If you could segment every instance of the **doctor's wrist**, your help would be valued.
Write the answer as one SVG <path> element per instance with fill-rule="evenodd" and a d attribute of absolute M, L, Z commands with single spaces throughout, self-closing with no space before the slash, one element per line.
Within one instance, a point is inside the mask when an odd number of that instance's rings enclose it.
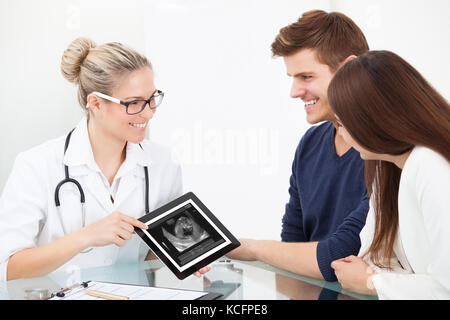
<path fill-rule="evenodd" d="M 73 232 L 70 234 L 73 238 L 73 240 L 76 244 L 77 248 L 80 252 L 92 246 L 88 236 L 87 235 L 86 228 L 82 228 Z"/>

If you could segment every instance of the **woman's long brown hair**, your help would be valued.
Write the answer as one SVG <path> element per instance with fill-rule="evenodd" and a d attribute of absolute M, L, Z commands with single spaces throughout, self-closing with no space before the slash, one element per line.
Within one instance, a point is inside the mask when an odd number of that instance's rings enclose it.
<path fill-rule="evenodd" d="M 338 70 L 328 88 L 328 99 L 333 110 L 354 140 L 365 149 L 380 154 L 400 155 L 411 150 L 416 146 L 425 146 L 441 154 L 450 162 L 450 107 L 448 102 L 422 77 L 420 73 L 398 55 L 388 51 L 370 51 L 348 62 Z M 389 258 L 393 256 L 393 248 L 398 228 L 398 194 L 401 171 L 395 164 L 385 161 L 365 160 L 365 177 L 368 193 L 374 196 L 375 227 L 373 241 L 365 255 L 370 254 L 373 261 L 377 266 L 390 268 Z"/>

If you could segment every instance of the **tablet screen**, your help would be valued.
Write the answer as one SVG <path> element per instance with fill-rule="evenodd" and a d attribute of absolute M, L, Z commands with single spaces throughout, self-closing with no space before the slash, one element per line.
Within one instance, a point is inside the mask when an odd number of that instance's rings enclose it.
<path fill-rule="evenodd" d="M 149 226 L 149 230 L 142 230 L 147 236 L 172 263 L 181 272 L 187 269 L 205 258 L 225 247 L 231 243 L 230 239 L 219 229 L 192 199 L 188 199 L 164 213 L 144 223 Z"/>

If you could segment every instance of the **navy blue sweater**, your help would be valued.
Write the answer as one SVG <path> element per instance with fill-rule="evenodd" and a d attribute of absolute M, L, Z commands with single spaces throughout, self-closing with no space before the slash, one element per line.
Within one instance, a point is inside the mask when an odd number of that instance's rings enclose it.
<path fill-rule="evenodd" d="M 289 190 L 290 198 L 287 204 L 282 221 L 281 240 L 288 242 L 311 242 L 318 241 L 317 252 L 317 259 L 320 270 L 326 281 L 336 281 L 337 279 L 330 265 L 332 261 L 351 255 L 357 255 L 361 246 L 359 234 L 364 225 L 369 206 L 367 194 L 364 182 L 364 163 L 357 151 L 351 148 L 340 158 L 335 151 L 334 144 L 335 128 L 331 122 L 326 122 L 320 125 L 310 128 L 302 138 L 297 148 L 293 163 Z"/>

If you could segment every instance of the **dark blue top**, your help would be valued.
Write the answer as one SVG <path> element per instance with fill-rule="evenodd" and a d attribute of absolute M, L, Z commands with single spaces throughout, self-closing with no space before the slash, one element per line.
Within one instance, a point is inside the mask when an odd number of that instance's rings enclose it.
<path fill-rule="evenodd" d="M 335 128 L 331 122 L 326 122 L 320 125 L 310 128 L 302 138 L 297 148 L 293 163 L 289 191 L 290 197 L 282 222 L 281 240 L 288 242 L 311 242 L 318 241 L 317 252 L 318 265 L 323 276 L 326 281 L 338 281 L 330 265 L 332 261 L 351 255 L 357 255 L 361 246 L 359 234 L 364 225 L 369 207 L 368 199 L 364 181 L 364 163 L 357 151 L 351 148 L 340 157 L 336 154 L 334 144 Z"/>

